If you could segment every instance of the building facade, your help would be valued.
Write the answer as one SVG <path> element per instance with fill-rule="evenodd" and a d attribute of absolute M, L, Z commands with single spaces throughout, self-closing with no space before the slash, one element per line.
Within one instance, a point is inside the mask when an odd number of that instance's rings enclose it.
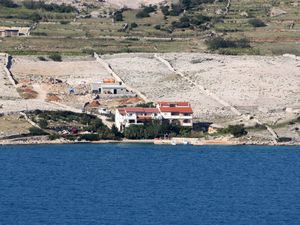
<path fill-rule="evenodd" d="M 119 131 L 123 132 L 125 128 L 130 126 L 131 125 L 144 125 L 145 122 L 150 121 L 156 119 L 160 120 L 162 119 L 159 111 L 158 108 L 141 108 L 137 107 L 135 108 L 120 108 L 116 110 L 115 119 L 115 124 Z"/>
<path fill-rule="evenodd" d="M 115 119 L 115 124 L 119 131 L 123 132 L 125 128 L 131 125 L 144 125 L 145 121 L 150 121 L 155 119 L 160 120 L 167 120 L 171 123 L 175 123 L 178 125 L 186 127 L 193 127 L 193 111 L 189 102 L 159 102 L 155 108 L 138 108 L 140 107 L 133 108 L 120 108 L 116 110 Z"/>
<path fill-rule="evenodd" d="M 92 93 L 99 94 L 126 94 L 128 92 L 126 88 L 123 84 L 119 83 L 94 83 L 91 85 L 92 91 Z"/>
<path fill-rule="evenodd" d="M 162 118 L 170 121 L 170 123 L 176 123 L 181 126 L 188 127 L 192 127 L 193 125 L 193 111 L 191 106 L 189 102 L 158 102 L 157 107 L 159 110 L 161 114 Z"/>

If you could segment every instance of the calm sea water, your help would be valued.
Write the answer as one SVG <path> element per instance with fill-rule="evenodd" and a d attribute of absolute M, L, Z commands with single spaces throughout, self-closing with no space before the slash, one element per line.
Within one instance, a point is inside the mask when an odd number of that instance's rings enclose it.
<path fill-rule="evenodd" d="M 90 225 L 94 224 L 123 225 L 139 225 L 156 224 L 163 225 L 190 224 L 201 225 L 236 224 L 259 225 L 300 224 L 300 147 L 211 146 L 209 147 L 177 146 L 133 145 L 118 144 L 97 145 L 88 144 L 84 145 L 0 146 L 0 225 L 20 224 L 33 225 L 55 224 Z"/>

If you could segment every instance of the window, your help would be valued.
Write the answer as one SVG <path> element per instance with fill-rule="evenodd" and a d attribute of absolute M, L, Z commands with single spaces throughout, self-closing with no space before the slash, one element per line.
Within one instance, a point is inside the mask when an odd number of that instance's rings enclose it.
<path fill-rule="evenodd" d="M 171 112 L 172 117 L 173 116 L 176 116 L 180 114 L 176 112 Z"/>
<path fill-rule="evenodd" d="M 186 116 L 190 116 L 190 114 L 189 113 L 185 113 L 182 115 Z"/>
<path fill-rule="evenodd" d="M 190 123 L 190 120 L 186 119 L 182 121 L 184 122 L 182 123 Z"/>
<path fill-rule="evenodd" d="M 135 123 L 135 120 L 129 120 L 130 125 L 131 124 Z"/>

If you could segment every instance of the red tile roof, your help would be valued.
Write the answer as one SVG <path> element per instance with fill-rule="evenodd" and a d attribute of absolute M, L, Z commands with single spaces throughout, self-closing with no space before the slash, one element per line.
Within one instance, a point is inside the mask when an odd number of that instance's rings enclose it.
<path fill-rule="evenodd" d="M 156 108 L 143 108 L 137 107 L 133 107 L 131 108 L 120 108 L 118 109 L 120 113 L 120 114 L 133 113 L 159 113 L 159 110 Z"/>
<path fill-rule="evenodd" d="M 190 103 L 188 102 L 158 102 L 158 105 L 162 107 L 169 107 L 171 105 L 175 105 L 179 107 L 190 107 Z"/>
<path fill-rule="evenodd" d="M 161 112 L 169 112 L 173 113 L 171 112 L 178 113 L 193 113 L 193 111 L 191 107 L 161 107 L 159 108 Z"/>

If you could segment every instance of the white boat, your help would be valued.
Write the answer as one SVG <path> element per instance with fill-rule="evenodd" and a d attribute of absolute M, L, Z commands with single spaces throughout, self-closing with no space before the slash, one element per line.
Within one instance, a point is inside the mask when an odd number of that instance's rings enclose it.
<path fill-rule="evenodd" d="M 189 143 L 187 140 L 183 140 L 183 144 L 186 145 L 190 144 Z"/>
<path fill-rule="evenodd" d="M 172 140 L 171 145 L 177 145 L 175 141 L 173 141 Z"/>

